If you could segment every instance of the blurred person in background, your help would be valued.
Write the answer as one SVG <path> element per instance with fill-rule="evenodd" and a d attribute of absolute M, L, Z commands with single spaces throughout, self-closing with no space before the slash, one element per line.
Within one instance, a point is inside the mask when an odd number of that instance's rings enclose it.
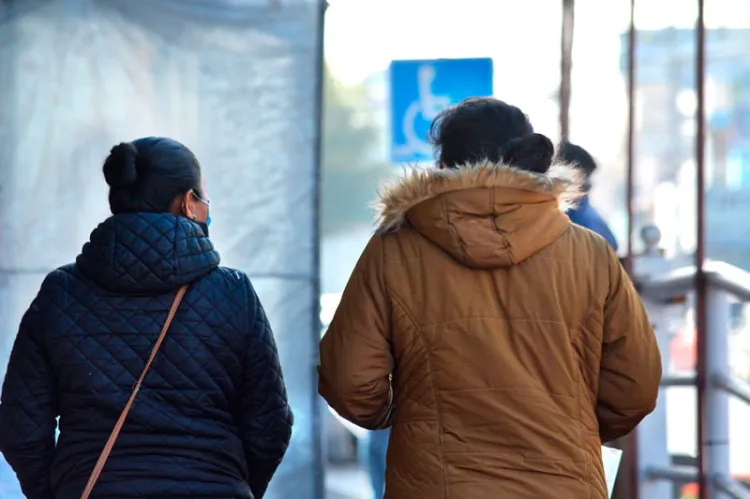
<path fill-rule="evenodd" d="M 520 109 L 492 98 L 474 98 L 445 111 L 434 121 L 431 133 L 440 157 L 437 169 L 416 170 L 383 193 L 379 227 L 357 263 L 332 322 L 320 345 L 319 392 L 340 415 L 365 429 L 391 429 L 386 472 L 385 498 L 583 498 L 608 498 L 600 444 L 628 434 L 655 407 L 661 375 L 660 354 L 651 325 L 639 297 L 609 244 L 601 237 L 572 223 L 563 210 L 581 194 L 581 176 L 575 167 L 553 163 L 554 147 L 548 138 L 537 133 Z"/>
<path fill-rule="evenodd" d="M 585 193 L 578 201 L 575 206 L 569 209 L 567 213 L 572 222 L 593 231 L 607 240 L 616 253 L 618 247 L 617 242 L 612 232 L 607 224 L 590 202 L 591 178 L 598 166 L 591 155 L 583 148 L 565 140 L 560 147 L 559 154 L 560 160 L 578 167 L 582 172 L 584 176 L 583 186 Z"/>
<path fill-rule="evenodd" d="M 22 321 L 9 361 L 0 404 L 0 450 L 17 475 L 23 492 L 28 499 L 79 499 L 99 457 L 132 393 L 138 393 L 91 496 L 105 498 L 161 497 L 166 498 L 261 498 L 284 455 L 291 437 L 292 419 L 272 330 L 250 280 L 244 273 L 219 266 L 220 258 L 208 236 L 209 202 L 198 159 L 184 145 L 167 138 L 145 138 L 115 146 L 103 165 L 104 176 L 109 186 L 109 203 L 113 215 L 96 228 L 75 262 L 49 274 Z M 154 347 L 173 303 L 180 303 L 160 348 Z M 141 372 L 147 372 L 139 392 L 133 389 Z M 143 371 L 152 350 L 157 352 L 149 371 Z M 56 419 L 59 415 L 60 434 L 55 443 Z M 182 302 L 176 298 L 188 286 Z"/>

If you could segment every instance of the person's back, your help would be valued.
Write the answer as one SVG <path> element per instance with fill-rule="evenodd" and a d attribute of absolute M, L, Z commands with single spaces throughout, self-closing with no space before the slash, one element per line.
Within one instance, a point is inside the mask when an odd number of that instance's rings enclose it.
<path fill-rule="evenodd" d="M 321 342 L 320 392 L 341 415 L 369 429 L 392 426 L 386 476 L 386 498 L 461 498 L 512 497 L 518 499 L 570 497 L 607 498 L 601 458 L 600 443 L 625 435 L 654 408 L 662 369 L 654 335 L 638 297 L 606 240 L 571 223 L 559 205 L 578 194 L 574 170 L 550 165 L 554 150 L 549 140 L 534 133 L 520 111 L 490 98 L 464 102 L 440 118 L 438 136 L 443 168 L 414 173 L 383 195 L 381 224 L 354 271 L 331 326 Z M 474 128 L 489 110 L 489 114 L 510 113 L 509 133 L 495 154 L 472 156 L 461 149 L 476 139 L 484 148 L 490 141 Z M 503 124 L 488 119 L 485 129 L 502 136 Z"/>
<path fill-rule="evenodd" d="M 175 213 L 121 209 L 139 201 L 130 198 L 150 189 L 169 194 L 175 178 L 165 171 L 164 179 L 156 179 L 157 151 L 178 144 L 166 139 L 143 139 L 116 147 L 105 166 L 114 216 L 97 227 L 75 263 L 50 273 L 25 317 L 10 360 L 0 406 L 0 448 L 17 474 L 27 498 L 79 498 L 95 464 L 132 391 L 164 323 L 178 288 L 190 285 L 125 422 L 92 496 L 111 498 L 153 497 L 174 498 L 261 498 L 288 445 L 292 421 L 272 333 L 249 279 L 241 272 L 219 267 L 219 256 L 207 236 L 207 201 L 200 187 L 200 171 L 194 171 L 187 185 L 177 186 L 181 198 L 175 201 Z M 141 167 L 130 176 L 122 172 L 135 162 Z M 56 446 L 54 441 L 55 419 L 58 415 L 60 432 Z"/>

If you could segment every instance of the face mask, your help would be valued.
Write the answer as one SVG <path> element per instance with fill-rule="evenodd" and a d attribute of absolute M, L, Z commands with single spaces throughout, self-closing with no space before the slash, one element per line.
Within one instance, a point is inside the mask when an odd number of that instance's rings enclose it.
<path fill-rule="evenodd" d="M 199 225 L 204 233 L 205 237 L 209 238 L 209 227 L 211 223 L 211 218 L 209 213 L 205 222 L 196 221 L 195 223 Z"/>
<path fill-rule="evenodd" d="M 209 227 L 211 223 L 210 210 L 210 201 L 204 199 L 200 196 L 194 191 L 193 192 L 194 197 L 204 204 L 206 205 L 207 211 L 207 221 L 203 222 L 195 220 L 193 221 L 200 226 L 204 234 L 208 239 L 209 235 Z"/>

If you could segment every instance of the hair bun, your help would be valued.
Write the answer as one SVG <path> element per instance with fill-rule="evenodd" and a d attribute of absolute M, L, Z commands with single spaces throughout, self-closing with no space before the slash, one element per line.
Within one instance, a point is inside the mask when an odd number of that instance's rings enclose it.
<path fill-rule="evenodd" d="M 136 163 L 138 152 L 135 146 L 131 143 L 120 143 L 112 148 L 109 155 L 106 159 L 103 166 L 103 171 L 106 182 L 112 188 L 123 188 L 134 184 L 138 178 Z"/>
<path fill-rule="evenodd" d="M 513 166 L 529 171 L 537 173 L 546 173 L 549 169 L 552 163 L 555 152 L 554 146 L 551 140 L 542 134 L 534 133 L 522 137 L 510 140 L 504 148 L 503 146 L 502 157 L 503 161 Z"/>

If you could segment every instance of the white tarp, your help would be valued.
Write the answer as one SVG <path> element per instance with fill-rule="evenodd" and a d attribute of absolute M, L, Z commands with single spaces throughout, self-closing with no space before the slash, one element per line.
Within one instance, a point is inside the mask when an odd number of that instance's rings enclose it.
<path fill-rule="evenodd" d="M 47 272 L 73 260 L 95 225 L 108 216 L 106 188 L 100 166 L 112 144 L 148 135 L 166 135 L 186 143 L 202 161 L 212 201 L 212 235 L 225 264 L 249 273 L 274 325 L 296 420 L 292 445 L 271 487 L 269 498 L 317 498 L 323 481 L 314 369 L 319 335 L 318 318 L 317 249 L 316 88 L 319 66 L 320 9 L 318 0 L 213 0 L 25 0 L 0 3 L 0 326 L 0 376 L 4 371 L 19 320 Z M 21 498 L 14 475 L 0 458 L 0 498 Z"/>

